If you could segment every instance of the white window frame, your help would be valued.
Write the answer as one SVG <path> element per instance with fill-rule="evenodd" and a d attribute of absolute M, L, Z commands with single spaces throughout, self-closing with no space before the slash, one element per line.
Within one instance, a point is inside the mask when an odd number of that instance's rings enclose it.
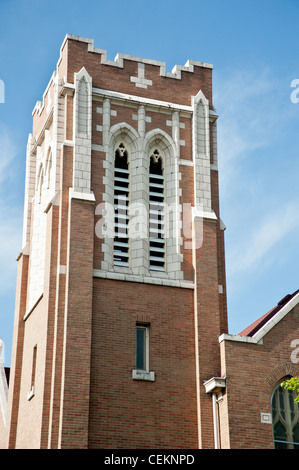
<path fill-rule="evenodd" d="M 149 370 L 149 325 L 141 324 L 136 323 L 135 334 L 135 359 L 136 367 L 132 372 L 132 378 L 135 380 L 155 381 L 155 374 L 154 372 Z M 141 329 L 145 330 L 145 369 L 137 369 L 137 329 Z"/>

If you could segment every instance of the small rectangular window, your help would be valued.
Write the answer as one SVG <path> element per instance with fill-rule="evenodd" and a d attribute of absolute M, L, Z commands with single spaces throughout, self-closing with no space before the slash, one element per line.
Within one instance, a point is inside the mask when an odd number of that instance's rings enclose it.
<path fill-rule="evenodd" d="M 136 369 L 146 371 L 147 369 L 147 331 L 148 327 L 146 326 L 137 326 L 136 329 Z"/>
<path fill-rule="evenodd" d="M 155 381 L 155 375 L 154 371 L 149 371 L 149 325 L 137 324 L 136 327 L 136 368 L 132 372 L 132 377 L 134 380 Z"/>

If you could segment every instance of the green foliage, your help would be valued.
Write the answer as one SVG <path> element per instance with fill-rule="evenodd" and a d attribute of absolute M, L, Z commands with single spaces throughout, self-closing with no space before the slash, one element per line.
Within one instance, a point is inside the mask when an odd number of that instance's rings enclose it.
<path fill-rule="evenodd" d="M 289 379 L 282 382 L 281 385 L 285 389 L 294 391 L 298 393 L 297 397 L 295 399 L 295 403 L 299 403 L 299 377 L 293 377 Z"/>

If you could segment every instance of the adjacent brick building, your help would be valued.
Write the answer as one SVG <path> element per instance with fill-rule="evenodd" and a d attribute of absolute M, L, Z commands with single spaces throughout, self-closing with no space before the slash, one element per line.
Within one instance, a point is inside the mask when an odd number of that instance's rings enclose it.
<path fill-rule="evenodd" d="M 212 65 L 191 61 L 166 73 L 164 63 L 120 54 L 114 61 L 107 60 L 106 51 L 94 48 L 93 40 L 67 35 L 62 45 L 59 61 L 41 101 L 33 109 L 33 131 L 29 136 L 27 150 L 23 248 L 19 256 L 13 345 L 7 407 L 0 429 L 1 446 L 7 448 L 210 448 L 273 447 L 271 419 L 271 395 L 284 376 L 299 374 L 295 340 L 299 337 L 298 292 L 264 325 L 258 322 L 257 333 L 247 332 L 239 336 L 229 336 L 227 329 L 224 229 L 219 210 L 217 145 L 217 115 L 212 98 Z"/>

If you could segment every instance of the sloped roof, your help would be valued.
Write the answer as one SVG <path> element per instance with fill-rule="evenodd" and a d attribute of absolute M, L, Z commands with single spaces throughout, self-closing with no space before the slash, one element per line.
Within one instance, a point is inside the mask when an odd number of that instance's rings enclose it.
<path fill-rule="evenodd" d="M 262 329 L 265 324 L 267 323 L 285 307 L 299 292 L 299 289 L 292 294 L 289 294 L 279 301 L 277 305 L 246 328 L 241 332 L 238 334 L 241 336 L 253 337 L 258 331 Z"/>

